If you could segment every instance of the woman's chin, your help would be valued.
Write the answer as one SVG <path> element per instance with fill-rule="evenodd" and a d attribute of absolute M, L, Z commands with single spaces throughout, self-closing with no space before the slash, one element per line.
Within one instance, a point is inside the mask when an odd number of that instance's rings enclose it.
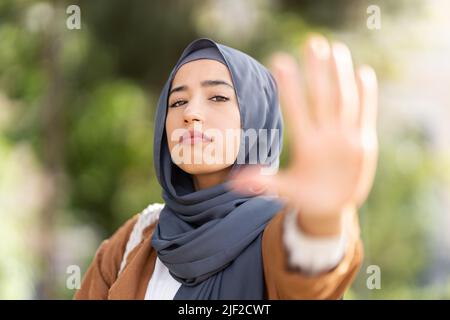
<path fill-rule="evenodd" d="M 225 169 L 231 165 L 229 164 L 213 164 L 203 163 L 199 163 L 197 164 L 184 164 L 178 165 L 182 170 L 190 174 L 195 175 L 208 174 L 220 171 Z"/>

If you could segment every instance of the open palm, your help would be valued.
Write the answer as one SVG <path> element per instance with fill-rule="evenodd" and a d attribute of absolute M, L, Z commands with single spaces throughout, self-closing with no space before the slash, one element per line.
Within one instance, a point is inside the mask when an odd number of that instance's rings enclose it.
<path fill-rule="evenodd" d="M 285 120 L 287 123 L 292 155 L 288 167 L 273 175 L 261 175 L 257 168 L 243 170 L 232 181 L 232 185 L 237 191 L 244 192 L 261 192 L 277 193 L 302 212 L 313 215 L 325 215 L 340 212 L 347 206 L 352 205 L 358 207 L 364 202 L 371 188 L 376 167 L 377 153 L 376 115 L 377 111 L 377 81 L 374 71 L 366 65 L 354 72 L 350 51 L 344 44 L 338 43 L 329 44 L 327 40 L 320 36 L 311 36 L 307 42 L 305 52 L 305 78 L 294 57 L 284 53 L 276 53 L 272 58 L 271 68 L 278 86 Z"/>

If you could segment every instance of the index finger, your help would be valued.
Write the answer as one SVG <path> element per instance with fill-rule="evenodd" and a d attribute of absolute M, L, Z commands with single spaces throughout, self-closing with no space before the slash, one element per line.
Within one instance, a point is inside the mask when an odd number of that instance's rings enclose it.
<path fill-rule="evenodd" d="M 296 137 L 304 137 L 309 130 L 311 125 L 307 109 L 306 100 L 303 91 L 303 85 L 298 65 L 294 58 L 290 55 L 285 53 L 277 53 L 272 57 L 271 66 L 278 88 L 280 96 L 281 104 L 285 113 L 285 117 L 291 132 Z"/>

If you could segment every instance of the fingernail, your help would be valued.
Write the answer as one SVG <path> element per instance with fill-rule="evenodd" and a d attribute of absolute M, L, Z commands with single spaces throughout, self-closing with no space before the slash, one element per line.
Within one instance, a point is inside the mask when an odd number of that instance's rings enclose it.
<path fill-rule="evenodd" d="M 329 58 L 330 54 L 330 49 L 329 45 L 327 41 L 321 37 L 314 37 L 311 41 L 311 47 L 314 52 L 318 58 L 322 59 L 326 59 Z"/>
<path fill-rule="evenodd" d="M 252 186 L 251 186 L 248 188 L 250 192 L 257 194 L 262 193 L 267 189 L 267 186 L 265 186 L 261 184 L 256 184 Z"/>
<path fill-rule="evenodd" d="M 286 53 L 278 53 L 273 60 L 273 65 L 276 70 L 282 73 L 286 73 L 290 71 L 294 66 L 295 68 L 295 61 L 293 57 Z"/>
<path fill-rule="evenodd" d="M 272 69 L 274 73 L 274 75 L 279 77 L 282 76 L 283 72 L 283 68 L 281 60 L 282 58 L 278 56 L 277 56 L 273 59 L 272 64 Z"/>
<path fill-rule="evenodd" d="M 343 43 L 339 42 L 336 42 L 332 44 L 332 48 L 333 54 L 334 56 L 339 58 L 340 59 L 345 58 L 346 55 L 351 55 L 347 46 Z"/>
<path fill-rule="evenodd" d="M 374 70 L 369 66 L 365 65 L 362 65 L 359 69 L 359 73 L 362 81 L 369 83 L 376 83 L 376 74 Z"/>

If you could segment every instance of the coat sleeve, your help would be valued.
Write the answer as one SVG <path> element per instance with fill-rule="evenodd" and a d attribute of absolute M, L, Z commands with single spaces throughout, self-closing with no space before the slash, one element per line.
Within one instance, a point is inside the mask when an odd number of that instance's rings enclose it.
<path fill-rule="evenodd" d="M 288 254 L 283 242 L 283 222 L 287 213 L 286 207 L 270 221 L 263 233 L 262 248 L 266 294 L 266 299 L 338 299 L 342 298 L 346 289 L 350 286 L 358 271 L 361 265 L 363 257 L 363 246 L 360 237 L 360 233 L 358 218 L 356 212 L 352 213 L 353 216 L 349 220 L 348 235 L 346 247 L 344 256 L 337 266 L 331 270 L 315 275 L 310 275 L 292 267 L 288 262 Z"/>
<path fill-rule="evenodd" d="M 83 278 L 80 288 L 75 294 L 73 299 L 82 300 L 87 300 L 89 299 L 100 300 L 108 298 L 109 290 L 117 278 L 118 273 L 128 239 L 138 218 L 136 214 L 117 230 L 110 238 L 103 241 L 99 247 L 92 262 L 88 268 Z"/>

